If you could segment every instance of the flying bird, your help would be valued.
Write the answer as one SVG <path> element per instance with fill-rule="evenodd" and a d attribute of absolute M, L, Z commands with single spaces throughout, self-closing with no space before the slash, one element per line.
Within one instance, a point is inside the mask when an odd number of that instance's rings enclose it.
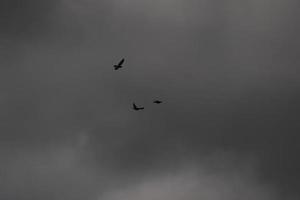
<path fill-rule="evenodd" d="M 133 103 L 133 109 L 137 111 L 139 110 L 143 110 L 145 108 L 143 107 L 137 107 L 135 103 Z"/>
<path fill-rule="evenodd" d="M 114 69 L 117 70 L 123 67 L 122 64 L 124 63 L 125 59 L 124 58 L 116 65 L 114 65 Z"/>
<path fill-rule="evenodd" d="M 161 104 L 163 102 L 159 100 L 155 100 L 155 101 L 152 102 L 156 104 Z"/>

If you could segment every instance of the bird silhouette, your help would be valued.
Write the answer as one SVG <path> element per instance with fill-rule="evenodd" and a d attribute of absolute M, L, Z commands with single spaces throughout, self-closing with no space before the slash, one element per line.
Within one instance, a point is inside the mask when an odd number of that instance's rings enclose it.
<path fill-rule="evenodd" d="M 122 64 L 124 63 L 125 59 L 124 58 L 116 65 L 114 65 L 114 69 L 117 70 L 123 67 Z"/>
<path fill-rule="evenodd" d="M 163 102 L 159 100 L 155 100 L 155 101 L 152 102 L 156 104 L 161 104 Z"/>
<path fill-rule="evenodd" d="M 143 110 L 145 108 L 143 107 L 137 107 L 135 103 L 133 103 L 133 109 L 137 111 L 139 110 Z"/>

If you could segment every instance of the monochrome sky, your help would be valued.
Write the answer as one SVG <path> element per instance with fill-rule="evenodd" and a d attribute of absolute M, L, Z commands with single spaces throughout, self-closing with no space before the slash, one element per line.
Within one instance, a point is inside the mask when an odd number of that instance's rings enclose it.
<path fill-rule="evenodd" d="M 222 200 L 246 199 L 251 200 L 298 199 L 300 183 L 299 137 L 300 83 L 299 57 L 300 47 L 299 2 L 294 0 L 231 0 L 225 1 L 209 0 L 0 0 L 0 199 L 13 200 L 72 200 L 76 199 L 101 200 L 179 200 L 183 199 Z M 125 67 L 116 72 L 111 67 L 122 58 L 126 58 Z M 143 111 L 137 112 L 131 109 L 132 102 L 145 107 Z M 152 104 L 153 99 L 161 99 L 165 103 L 158 105 Z"/>

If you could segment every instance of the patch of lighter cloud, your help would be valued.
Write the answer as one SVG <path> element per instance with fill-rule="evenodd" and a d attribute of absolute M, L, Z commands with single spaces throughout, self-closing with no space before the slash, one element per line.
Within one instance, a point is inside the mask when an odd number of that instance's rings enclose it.
<path fill-rule="evenodd" d="M 175 173 L 166 172 L 162 174 L 151 177 L 148 177 L 137 183 L 129 183 L 120 189 L 114 189 L 97 199 L 100 200 L 175 200 L 197 200 L 201 199 L 206 200 L 232 200 L 236 199 L 251 200 L 274 200 L 278 199 L 276 191 L 270 187 L 261 183 L 257 180 L 246 175 L 226 174 L 226 172 L 213 174 L 201 169 L 201 165 L 194 168 L 184 168 Z"/>

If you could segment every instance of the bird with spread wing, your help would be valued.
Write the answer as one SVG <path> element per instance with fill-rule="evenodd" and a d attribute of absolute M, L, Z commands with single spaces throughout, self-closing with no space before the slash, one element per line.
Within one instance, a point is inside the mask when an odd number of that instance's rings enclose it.
<path fill-rule="evenodd" d="M 123 67 L 123 64 L 125 60 L 124 58 L 116 65 L 114 65 L 114 69 L 117 70 Z"/>
<path fill-rule="evenodd" d="M 155 101 L 152 102 L 156 104 L 161 104 L 163 102 L 159 100 L 155 100 Z"/>

